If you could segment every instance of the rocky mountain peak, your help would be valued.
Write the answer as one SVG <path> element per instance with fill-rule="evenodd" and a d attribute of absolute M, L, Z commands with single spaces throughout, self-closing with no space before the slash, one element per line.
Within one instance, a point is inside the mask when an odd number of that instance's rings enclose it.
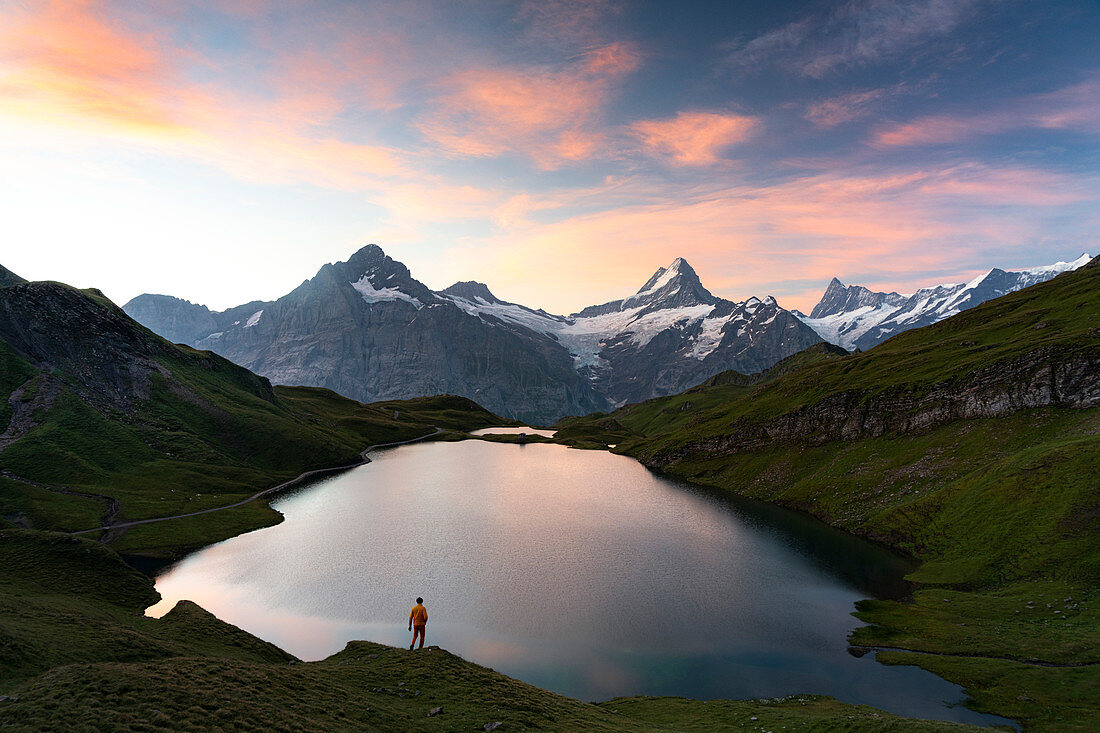
<path fill-rule="evenodd" d="M 703 287 L 695 271 L 685 259 L 677 258 L 666 268 L 660 267 L 635 294 L 624 299 L 587 307 L 571 317 L 591 317 L 633 309 L 641 308 L 643 314 L 657 310 L 715 304 L 719 300 Z"/>
<path fill-rule="evenodd" d="M 697 274 L 688 262 L 682 258 L 677 258 L 666 268 L 659 268 L 637 293 L 623 301 L 623 309 L 642 306 L 650 310 L 677 307 L 686 307 L 705 304 L 714 304 L 718 300 L 702 284 Z"/>
<path fill-rule="evenodd" d="M 392 275 L 404 278 L 411 278 L 411 274 L 407 267 L 387 256 L 381 248 L 374 244 L 368 244 L 351 255 L 342 267 L 344 276 L 357 280 L 365 274 L 373 281 L 377 275 L 387 276 Z"/>
<path fill-rule="evenodd" d="M 637 292 L 636 295 L 641 295 L 659 290 L 667 289 L 669 285 L 674 285 L 678 288 L 686 286 L 697 288 L 704 291 L 697 274 L 687 261 L 682 258 L 676 258 L 667 268 L 661 267 L 651 277 Z"/>
<path fill-rule="evenodd" d="M 905 301 L 905 297 L 895 292 L 885 293 L 872 291 L 860 285 L 846 286 L 835 276 L 828 285 L 821 299 L 811 312 L 809 318 L 821 318 L 869 306 L 875 308 L 885 305 L 891 305 L 896 306 Z"/>
<path fill-rule="evenodd" d="M 6 287 L 26 282 L 26 280 L 0 265 L 0 287 Z"/>
<path fill-rule="evenodd" d="M 489 304 L 498 303 L 503 303 L 488 288 L 484 283 L 473 281 L 463 281 L 456 283 L 442 291 L 441 294 L 457 297 L 472 302 L 477 302 L 479 298 Z"/>
<path fill-rule="evenodd" d="M 408 268 L 402 263 L 391 258 L 376 244 L 368 244 L 351 255 L 347 261 L 323 266 L 315 279 L 304 284 L 307 290 L 351 287 L 358 292 L 369 302 L 403 300 L 418 308 L 436 302 L 437 298 L 425 285 L 413 278 Z"/>

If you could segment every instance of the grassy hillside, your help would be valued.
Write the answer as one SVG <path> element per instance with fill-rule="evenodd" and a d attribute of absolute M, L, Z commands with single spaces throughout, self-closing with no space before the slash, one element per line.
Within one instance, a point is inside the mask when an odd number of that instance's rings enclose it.
<path fill-rule="evenodd" d="M 81 291 L 56 283 L 26 283 L 0 289 L 0 425 L 8 426 L 0 442 L 0 516 L 22 526 L 75 532 L 109 523 L 187 513 L 233 503 L 309 470 L 354 463 L 367 445 L 411 439 L 442 429 L 468 430 L 507 422 L 463 398 L 444 396 L 365 405 L 318 388 L 278 387 L 214 354 L 168 343 L 132 320 L 96 291 Z M 133 529 L 111 540 L 119 551 L 155 557 L 173 557 L 192 548 L 279 520 L 278 515 L 259 501 L 237 509 Z"/>
<path fill-rule="evenodd" d="M 979 306 L 935 325 L 899 335 L 868 352 L 821 360 L 750 385 L 730 378 L 677 395 L 569 422 L 562 434 L 583 446 L 612 444 L 657 470 L 809 512 L 835 525 L 908 552 L 924 562 L 911 577 L 922 585 L 910 603 L 864 602 L 860 616 L 873 624 L 857 631 L 853 643 L 915 650 L 926 654 L 882 653 L 880 659 L 921 665 L 967 687 L 977 709 L 1013 717 L 1042 730 L 1092 730 L 1100 727 L 1100 434 L 1100 286 L 1100 267 L 1090 266 Z"/>

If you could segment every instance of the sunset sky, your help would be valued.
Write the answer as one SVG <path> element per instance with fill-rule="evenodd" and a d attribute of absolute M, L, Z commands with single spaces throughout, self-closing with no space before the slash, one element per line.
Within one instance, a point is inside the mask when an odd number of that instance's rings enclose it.
<path fill-rule="evenodd" d="M 989 267 L 1021 268 L 1100 253 L 1100 9 L 1097 0 L 853 0 L 833 2 L 365 2 L 0 0 L 0 263 L 24 277 L 98 287 L 119 304 L 142 292 L 173 294 L 217 309 L 285 294 L 324 265 L 374 241 L 433 289 L 476 278 L 504 299 L 565 314 L 634 291 L 659 266 L 687 257 L 713 293 L 735 299 L 772 294 L 786 307 L 810 309 L 831 277 L 894 291 L 959 280 Z"/>

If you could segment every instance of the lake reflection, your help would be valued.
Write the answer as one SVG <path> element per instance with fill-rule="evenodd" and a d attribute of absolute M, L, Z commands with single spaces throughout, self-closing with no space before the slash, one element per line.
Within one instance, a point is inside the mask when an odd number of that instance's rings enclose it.
<path fill-rule="evenodd" d="M 519 427 L 495 427 L 480 429 L 469 433 L 474 436 L 489 435 L 516 435 L 520 434 L 535 435 L 552 438 L 556 431 L 549 429 L 542 429 L 523 426 Z"/>
<path fill-rule="evenodd" d="M 908 715 L 974 722 L 995 720 L 949 704 L 962 700 L 961 689 L 917 668 L 885 666 L 846 654 L 846 634 L 858 623 L 850 614 L 857 598 L 898 594 L 907 563 L 885 551 L 790 512 L 728 498 L 661 478 L 627 457 L 544 444 L 514 445 L 469 441 L 412 445 L 373 453 L 373 462 L 279 499 L 273 506 L 286 516 L 282 524 L 237 537 L 193 554 L 156 580 L 164 601 L 150 612 L 159 616 L 183 597 L 307 660 L 324 658 L 355 638 L 406 646 L 408 611 L 419 594 L 430 612 L 426 641 L 530 683 L 589 701 L 627 694 L 678 695 L 704 699 L 784 696 L 797 693 L 826 694 Z"/>

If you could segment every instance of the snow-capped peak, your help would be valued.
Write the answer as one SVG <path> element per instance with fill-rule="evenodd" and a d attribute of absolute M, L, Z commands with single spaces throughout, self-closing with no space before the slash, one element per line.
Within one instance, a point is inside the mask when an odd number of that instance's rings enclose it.
<path fill-rule="evenodd" d="M 944 284 L 920 289 L 910 296 L 903 296 L 896 293 L 874 293 L 861 286 L 844 287 L 835 277 L 830 283 L 824 296 L 808 317 L 799 315 L 800 319 L 827 341 L 848 348 L 870 348 L 893 335 L 909 329 L 931 324 L 987 301 L 1050 279 L 1064 272 L 1077 269 L 1092 260 L 1087 252 L 1071 262 L 1063 262 L 1017 271 L 1007 271 L 996 268 L 986 270 L 965 283 Z"/>
<path fill-rule="evenodd" d="M 659 268 L 654 274 L 636 293 L 635 297 L 654 293 L 664 288 L 681 276 L 698 282 L 697 275 L 688 263 L 682 258 L 677 257 L 667 268 Z"/>
<path fill-rule="evenodd" d="M 1087 264 L 1092 260 L 1092 256 L 1088 253 L 1083 253 L 1077 259 L 1070 262 L 1059 261 L 1050 265 L 1042 266 L 1023 270 L 1023 272 L 1034 275 L 1039 275 L 1054 272 L 1058 274 L 1063 272 L 1075 270 Z"/>

